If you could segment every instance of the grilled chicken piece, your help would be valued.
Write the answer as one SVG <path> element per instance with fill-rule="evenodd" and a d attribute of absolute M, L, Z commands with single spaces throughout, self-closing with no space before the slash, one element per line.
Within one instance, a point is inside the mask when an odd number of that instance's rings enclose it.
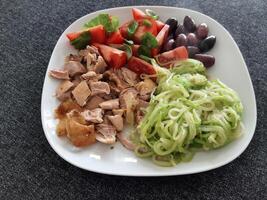
<path fill-rule="evenodd" d="M 112 111 L 114 115 L 118 115 L 123 116 L 124 112 L 124 109 L 113 109 Z"/>
<path fill-rule="evenodd" d="M 84 118 L 86 121 L 96 123 L 102 123 L 103 121 L 103 112 L 101 108 L 96 108 L 92 110 L 86 110 L 80 114 L 84 117 Z"/>
<path fill-rule="evenodd" d="M 118 109 L 119 107 L 119 99 L 111 99 L 113 100 L 109 100 L 101 103 L 99 105 L 102 109 L 107 110 Z"/>
<path fill-rule="evenodd" d="M 67 80 L 71 79 L 69 77 L 69 75 L 68 71 L 64 70 L 50 70 L 49 73 L 50 76 L 57 79 Z"/>
<path fill-rule="evenodd" d="M 106 71 L 107 65 L 105 61 L 102 56 L 98 56 L 97 60 L 96 60 L 95 64 L 92 68 L 92 70 L 96 72 L 97 73 L 104 73 Z"/>
<path fill-rule="evenodd" d="M 89 83 L 92 94 L 91 92 L 92 97 L 94 95 L 101 94 L 105 93 L 103 94 L 110 94 L 110 89 L 109 84 L 105 82 L 98 81 L 96 82 L 91 82 Z"/>
<path fill-rule="evenodd" d="M 135 86 L 137 90 L 141 96 L 144 95 L 145 95 L 149 94 L 155 90 L 156 86 L 155 82 L 148 78 L 144 79 L 144 81 L 140 82 Z"/>
<path fill-rule="evenodd" d="M 105 101 L 104 99 L 96 95 L 91 97 L 90 98 L 87 102 L 85 106 L 85 108 L 91 110 L 99 107 L 99 104 Z"/>
<path fill-rule="evenodd" d="M 131 86 L 133 86 L 137 83 L 138 79 L 138 75 L 134 72 L 124 67 L 124 68 L 121 69 L 121 72 L 124 80 Z"/>
<path fill-rule="evenodd" d="M 73 83 L 67 80 L 66 80 L 61 83 L 60 84 L 57 89 L 56 92 L 56 97 L 60 100 L 66 99 L 64 97 L 66 96 L 66 92 L 68 92 L 74 85 Z"/>
<path fill-rule="evenodd" d="M 113 116 L 108 116 L 108 118 L 116 129 L 118 131 L 122 131 L 123 129 L 123 119 L 121 115 L 115 115 Z"/>
<path fill-rule="evenodd" d="M 67 71 L 68 71 L 69 75 L 72 77 L 78 74 L 81 74 L 86 72 L 86 70 L 84 66 L 79 62 L 75 61 L 69 61 L 65 63 L 64 66 L 64 70 Z"/>
<path fill-rule="evenodd" d="M 72 110 L 76 110 L 81 111 L 82 109 L 77 103 L 72 100 L 68 100 L 68 101 L 61 102 L 60 104 L 55 111 L 56 117 L 56 118 L 61 119 L 65 117 L 67 113 L 68 113 Z"/>
<path fill-rule="evenodd" d="M 84 125 L 79 123 L 70 117 L 67 118 L 66 124 L 67 136 L 69 139 L 73 144 L 74 145 L 78 147 L 83 147 L 93 143 L 95 143 L 96 137 L 95 131 L 94 129 L 94 125 Z"/>
<path fill-rule="evenodd" d="M 118 132 L 117 135 L 117 137 L 123 146 L 128 149 L 132 151 L 135 149 L 135 145 L 127 138 L 126 137 L 122 132 Z"/>
<path fill-rule="evenodd" d="M 121 91 L 122 90 L 128 87 L 130 87 L 120 78 L 119 77 L 113 70 L 110 70 L 106 71 L 103 75 L 103 77 L 115 83 L 117 88 Z"/>
<path fill-rule="evenodd" d="M 106 124 L 98 124 L 96 127 L 97 132 L 96 135 L 96 140 L 97 140 L 102 143 L 108 144 L 112 144 L 116 142 L 116 130 L 112 125 Z"/>
<path fill-rule="evenodd" d="M 85 105 L 87 100 L 91 93 L 91 92 L 86 82 L 87 81 L 83 81 L 76 86 L 72 92 L 73 96 L 77 102 L 80 106 L 84 106 Z"/>

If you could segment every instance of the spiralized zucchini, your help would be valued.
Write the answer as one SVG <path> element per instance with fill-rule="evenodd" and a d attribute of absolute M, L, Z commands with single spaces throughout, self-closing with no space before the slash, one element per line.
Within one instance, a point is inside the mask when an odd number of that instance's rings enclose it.
<path fill-rule="evenodd" d="M 157 67 L 158 79 L 158 86 L 151 98 L 149 106 L 145 111 L 145 116 L 137 128 L 136 135 L 138 139 L 137 146 L 135 150 L 136 155 L 142 157 L 151 157 L 155 164 L 163 166 L 173 166 L 182 161 L 190 161 L 193 157 L 195 150 L 200 149 L 208 150 L 221 147 L 236 138 L 240 135 L 240 121 L 243 108 L 238 95 L 231 89 L 218 80 L 209 81 L 205 74 L 205 69 L 202 63 L 195 60 L 189 59 L 180 63 L 169 70 Z"/>

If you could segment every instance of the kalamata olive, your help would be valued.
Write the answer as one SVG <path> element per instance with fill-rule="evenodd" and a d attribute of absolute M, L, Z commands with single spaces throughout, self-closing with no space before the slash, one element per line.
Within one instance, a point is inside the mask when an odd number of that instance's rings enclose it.
<path fill-rule="evenodd" d="M 164 23 L 167 24 L 170 26 L 169 29 L 169 36 L 171 34 L 176 30 L 178 22 L 176 18 L 172 17 L 173 18 L 170 18 Z"/>
<path fill-rule="evenodd" d="M 179 34 L 177 38 L 175 40 L 175 45 L 176 47 L 183 46 L 187 46 L 187 36 L 184 34 Z"/>
<path fill-rule="evenodd" d="M 200 52 L 199 48 L 194 46 L 187 46 L 188 54 L 189 54 L 189 58 L 194 58 L 195 54 L 199 54 Z"/>
<path fill-rule="evenodd" d="M 207 66 L 207 68 L 212 66 L 213 64 L 214 66 L 215 61 L 215 57 L 211 55 L 203 54 L 195 54 L 194 59 L 201 61 L 204 65 L 206 68 Z"/>
<path fill-rule="evenodd" d="M 206 52 L 213 48 L 213 45 L 214 47 L 216 41 L 216 37 L 212 35 L 210 36 L 209 36 L 200 42 L 198 46 L 201 52 Z"/>
<path fill-rule="evenodd" d="M 198 42 L 198 40 L 195 34 L 194 33 L 190 33 L 187 35 L 188 43 L 187 44 L 191 46 L 197 46 Z"/>
<path fill-rule="evenodd" d="M 202 39 L 206 38 L 208 34 L 208 27 L 206 23 L 202 23 L 197 27 L 196 32 L 196 34 L 197 38 Z"/>
<path fill-rule="evenodd" d="M 163 47 L 163 51 L 169 51 L 173 49 L 175 44 L 175 43 L 174 39 L 171 39 L 165 42 Z"/>
<path fill-rule="evenodd" d="M 176 29 L 174 34 L 175 38 L 180 34 L 184 33 L 185 35 L 186 31 L 183 25 L 179 24 L 178 25 Z"/>
<path fill-rule="evenodd" d="M 183 24 L 185 28 L 188 32 L 194 32 L 196 30 L 196 26 L 194 21 L 191 17 L 187 16 L 185 16 L 183 23 Z"/>

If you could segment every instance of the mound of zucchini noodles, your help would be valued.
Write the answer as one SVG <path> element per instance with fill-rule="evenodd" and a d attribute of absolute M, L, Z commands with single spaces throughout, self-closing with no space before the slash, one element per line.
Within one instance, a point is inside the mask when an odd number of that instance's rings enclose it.
<path fill-rule="evenodd" d="M 144 110 L 145 114 L 144 118 L 138 126 L 135 135 L 137 138 L 137 146 L 134 152 L 141 157 L 151 157 L 156 164 L 163 166 L 173 166 L 182 161 L 190 161 L 197 150 L 201 149 L 208 150 L 221 147 L 236 138 L 240 135 L 240 121 L 243 108 L 239 98 L 234 91 L 218 80 L 209 81 L 205 73 L 205 69 L 202 63 L 196 60 L 190 59 L 182 62 L 169 70 L 157 67 L 158 77 L 158 86 L 151 98 L 149 106 Z"/>

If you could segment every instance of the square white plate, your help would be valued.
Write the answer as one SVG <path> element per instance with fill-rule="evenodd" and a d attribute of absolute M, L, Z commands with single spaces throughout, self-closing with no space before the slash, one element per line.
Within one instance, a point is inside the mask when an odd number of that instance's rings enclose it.
<path fill-rule="evenodd" d="M 41 113 L 43 128 L 47 139 L 52 147 L 63 159 L 76 166 L 87 170 L 105 174 L 135 176 L 161 176 L 190 174 L 210 170 L 226 164 L 238 157 L 246 148 L 252 139 L 255 130 L 256 122 L 256 104 L 254 92 L 248 70 L 241 53 L 237 45 L 227 30 L 217 22 L 211 18 L 198 12 L 182 8 L 167 7 L 159 6 L 135 6 L 143 10 L 147 8 L 153 9 L 159 15 L 161 20 L 164 21 L 170 17 L 176 17 L 180 24 L 186 14 L 191 16 L 197 24 L 204 22 L 208 24 L 209 30 L 211 34 L 216 35 L 217 39 L 215 47 L 208 53 L 214 55 L 216 59 L 216 63 L 212 68 L 208 69 L 208 73 L 211 77 L 218 78 L 223 82 L 235 90 L 239 95 L 244 107 L 243 123 L 245 128 L 243 136 L 235 141 L 222 148 L 206 152 L 201 152 L 196 154 L 191 162 L 178 164 L 177 166 L 165 168 L 157 166 L 148 159 L 142 159 L 135 156 L 133 152 L 127 150 L 118 142 L 114 145 L 114 149 L 110 150 L 110 146 L 98 143 L 83 149 L 79 149 L 72 146 L 67 139 L 58 137 L 55 131 L 57 121 L 54 117 L 54 111 L 59 103 L 54 96 L 58 81 L 50 78 L 46 72 L 43 88 L 41 108 Z M 48 67 L 47 72 L 52 69 L 58 69 L 63 66 L 65 55 L 76 52 L 70 45 L 66 37 L 66 33 L 77 31 L 81 29 L 84 23 L 101 13 L 107 13 L 119 17 L 121 24 L 132 19 L 131 11 L 131 7 L 122 7 L 98 11 L 87 15 L 77 20 L 68 27 L 60 37 L 53 51 Z"/>

